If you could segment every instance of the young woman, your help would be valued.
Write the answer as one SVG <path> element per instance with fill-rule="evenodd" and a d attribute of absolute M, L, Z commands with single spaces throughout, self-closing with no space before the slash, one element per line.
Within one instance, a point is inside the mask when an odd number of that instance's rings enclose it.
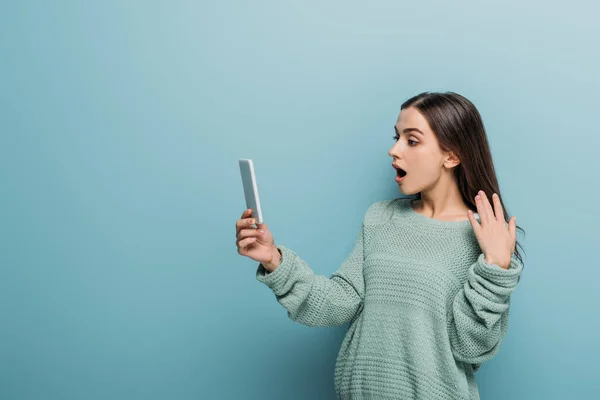
<path fill-rule="evenodd" d="M 485 131 L 479 112 L 468 99 L 455 93 L 432 93 L 424 92 L 403 103 L 395 128 L 394 145 L 389 151 L 400 191 L 406 195 L 416 194 L 416 199 L 400 198 L 379 201 L 369 206 L 363 218 L 352 252 L 330 278 L 314 274 L 309 265 L 290 249 L 280 244 L 275 245 L 273 236 L 265 223 L 256 225 L 248 209 L 236 223 L 236 243 L 239 254 L 260 262 L 255 277 L 272 289 L 279 303 L 287 309 L 289 318 L 309 326 L 332 326 L 350 323 L 337 358 L 334 376 L 336 395 L 341 399 L 480 399 L 474 373 L 480 365 L 496 355 L 507 332 L 511 294 L 519 281 L 523 265 L 517 245 L 515 216 L 509 217 L 502 201 Z"/>

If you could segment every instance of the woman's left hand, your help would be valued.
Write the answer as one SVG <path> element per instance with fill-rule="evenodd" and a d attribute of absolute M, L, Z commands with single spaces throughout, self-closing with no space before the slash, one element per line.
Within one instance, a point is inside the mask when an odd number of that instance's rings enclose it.
<path fill-rule="evenodd" d="M 475 200 L 481 224 L 476 220 L 472 211 L 468 210 L 468 216 L 481 249 L 485 257 L 485 261 L 489 264 L 495 264 L 505 269 L 509 268 L 512 255 L 515 249 L 516 239 L 516 215 L 509 220 L 507 227 L 502 207 L 498 194 L 494 193 L 492 197 L 494 204 L 494 210 L 484 191 L 480 190 Z"/>

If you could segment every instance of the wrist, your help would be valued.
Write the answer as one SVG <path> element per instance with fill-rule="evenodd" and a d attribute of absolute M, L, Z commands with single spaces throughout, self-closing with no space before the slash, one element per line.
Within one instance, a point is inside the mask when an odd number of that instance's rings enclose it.
<path fill-rule="evenodd" d="M 272 272 L 273 271 L 278 267 L 281 262 L 282 255 L 280 250 L 275 246 L 273 248 L 271 260 L 263 265 L 268 272 Z"/>
<path fill-rule="evenodd" d="M 497 265 L 501 268 L 504 269 L 508 269 L 510 266 L 510 262 L 502 262 L 498 260 L 495 260 L 491 258 L 485 257 L 485 262 L 490 265 L 495 264 L 493 265 Z"/>

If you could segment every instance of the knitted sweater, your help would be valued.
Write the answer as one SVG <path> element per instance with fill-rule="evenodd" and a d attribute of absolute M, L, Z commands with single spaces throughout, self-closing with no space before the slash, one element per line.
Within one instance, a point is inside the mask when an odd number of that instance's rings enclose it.
<path fill-rule="evenodd" d="M 337 357 L 334 374 L 335 391 L 338 399 L 480 399 L 474 373 L 481 364 L 493 358 L 498 352 L 508 327 L 510 296 L 518 282 L 523 267 L 513 255 L 509 269 L 486 263 L 469 220 L 457 221 L 442 221 L 425 216 L 412 209 L 410 197 L 375 202 L 369 207 L 363 219 L 352 252 L 330 277 L 314 274 L 310 266 L 293 251 L 283 245 L 276 245 L 282 255 L 281 264 L 270 274 L 260 263 L 255 278 L 272 289 L 278 302 L 286 309 L 290 319 L 308 326 L 332 326 L 350 323 Z"/>

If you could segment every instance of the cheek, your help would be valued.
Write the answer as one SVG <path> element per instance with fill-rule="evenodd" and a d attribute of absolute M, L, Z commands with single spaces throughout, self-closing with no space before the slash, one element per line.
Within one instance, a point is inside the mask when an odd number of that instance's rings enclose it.
<path fill-rule="evenodd" d="M 407 153 L 406 157 L 410 162 L 410 166 L 417 166 L 418 170 L 422 171 L 426 170 L 431 167 L 431 164 L 433 160 L 433 156 L 426 148 L 420 147 L 422 148 L 415 148 L 411 151 Z"/>
<path fill-rule="evenodd" d="M 419 153 L 415 153 L 413 162 L 410 164 L 417 167 L 413 169 L 422 177 L 425 178 L 435 178 L 440 174 L 439 161 L 440 160 L 438 155 L 427 151 L 422 151 Z"/>

